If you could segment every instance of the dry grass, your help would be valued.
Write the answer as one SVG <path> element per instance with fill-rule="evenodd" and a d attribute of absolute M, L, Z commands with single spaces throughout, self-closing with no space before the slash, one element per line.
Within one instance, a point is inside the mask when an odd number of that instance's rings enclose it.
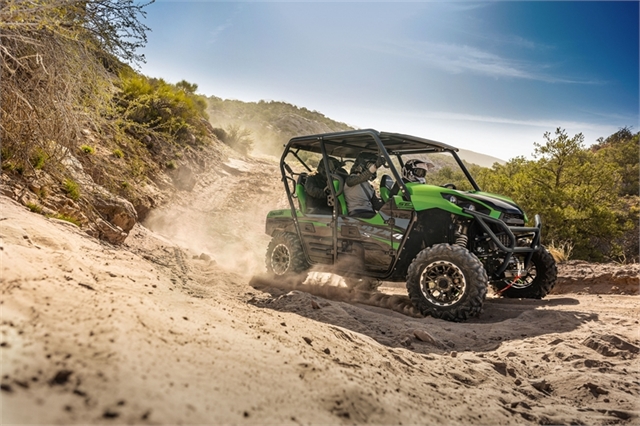
<path fill-rule="evenodd" d="M 550 245 L 547 248 L 550 253 L 553 257 L 557 263 L 563 263 L 569 260 L 571 257 L 573 249 L 573 243 L 569 241 L 559 242 L 552 241 Z"/>

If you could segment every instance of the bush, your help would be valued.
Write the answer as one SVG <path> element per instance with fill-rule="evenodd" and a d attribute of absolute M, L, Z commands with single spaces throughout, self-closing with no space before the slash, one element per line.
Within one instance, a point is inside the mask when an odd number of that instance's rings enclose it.
<path fill-rule="evenodd" d="M 43 168 L 46 162 L 49 157 L 48 154 L 41 149 L 40 148 L 36 148 L 32 154 L 31 163 L 34 169 L 39 170 Z"/>
<path fill-rule="evenodd" d="M 93 154 L 95 153 L 95 149 L 91 146 L 87 145 L 82 145 L 80 148 L 80 150 L 86 154 Z"/>
<path fill-rule="evenodd" d="M 30 210 L 32 212 L 40 214 L 42 213 L 42 208 L 40 205 L 33 203 L 27 203 L 26 205 Z"/>
<path fill-rule="evenodd" d="M 124 156 L 124 155 L 123 151 L 119 149 L 116 149 L 112 152 L 115 157 L 119 158 L 123 158 Z"/>
<path fill-rule="evenodd" d="M 73 216 L 68 215 L 61 213 L 59 213 L 54 215 L 48 216 L 57 219 L 66 221 L 74 224 L 80 228 L 81 224 L 80 220 Z"/>
<path fill-rule="evenodd" d="M 609 143 L 594 149 L 585 148 L 582 133 L 569 137 L 563 129 L 558 128 L 553 136 L 550 132 L 544 134 L 545 144 L 535 143 L 534 160 L 517 157 L 502 165 L 496 164 L 490 169 L 483 170 L 476 176 L 479 185 L 487 191 L 512 197 L 531 215 L 541 214 L 546 240 L 571 243 L 571 256 L 575 259 L 599 262 L 608 261 L 638 261 L 638 227 L 640 212 L 637 195 L 624 197 L 629 188 L 638 188 L 637 169 L 629 168 L 631 162 L 628 158 L 629 146 L 634 146 L 637 155 L 638 135 L 623 134 L 625 143 Z"/>
<path fill-rule="evenodd" d="M 120 73 L 121 91 L 117 97 L 119 111 L 129 123 L 124 122 L 124 126 L 131 125 L 134 130 L 159 132 L 170 136 L 180 143 L 204 143 L 208 136 L 208 129 L 205 123 L 208 118 L 205 111 L 207 105 L 206 98 L 192 92 L 198 87 L 183 80 L 177 85 L 170 84 L 161 79 L 151 79 L 130 70 L 126 70 Z"/>
<path fill-rule="evenodd" d="M 570 260 L 572 254 L 573 248 L 573 243 L 569 241 L 558 243 L 552 241 L 550 245 L 547 246 L 548 251 L 553 257 L 557 263 L 563 263 Z"/>
<path fill-rule="evenodd" d="M 79 185 L 74 181 L 70 179 L 66 179 L 63 186 L 64 186 L 64 190 L 70 198 L 76 201 L 80 198 L 80 192 Z"/>
<path fill-rule="evenodd" d="M 215 128 L 213 130 L 214 135 L 220 140 L 227 145 L 239 152 L 246 155 L 253 150 L 254 142 L 251 136 L 251 131 L 247 129 L 243 128 L 235 124 L 227 126 L 227 129 Z"/>

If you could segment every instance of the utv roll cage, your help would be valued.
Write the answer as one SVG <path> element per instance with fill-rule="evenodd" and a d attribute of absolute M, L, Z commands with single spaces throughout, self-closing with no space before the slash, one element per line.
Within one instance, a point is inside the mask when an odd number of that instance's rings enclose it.
<path fill-rule="evenodd" d="M 321 154 L 326 176 L 332 176 L 336 179 L 342 179 L 331 173 L 326 156 L 342 158 L 354 158 L 362 152 L 370 152 L 384 157 L 388 168 L 399 187 L 398 194 L 406 201 L 410 201 L 410 195 L 401 175 L 390 158 L 396 156 L 401 168 L 404 165 L 402 155 L 409 155 L 447 152 L 451 154 L 475 191 L 480 192 L 481 190 L 457 153 L 458 148 L 436 141 L 398 133 L 379 132 L 372 129 L 359 130 L 311 135 L 292 138 L 285 147 L 279 163 L 295 229 L 298 235 L 302 235 L 294 199 L 298 197 L 295 191 L 299 176 L 303 173 L 295 173 L 285 160 L 292 154 L 309 172 L 313 171 L 300 156 L 300 150 Z M 509 226 L 504 221 L 480 212 L 462 208 L 462 213 L 476 221 L 487 235 L 506 256 L 493 275 L 500 276 L 507 268 L 512 255 L 516 253 L 525 254 L 525 267 L 528 267 L 534 252 L 539 249 L 541 236 L 541 222 L 539 216 L 535 214 L 535 226 Z M 342 194 L 342 186 L 335 185 L 327 185 L 334 200 Z M 525 247 L 517 245 L 517 237 L 531 237 L 531 244 Z M 332 213 L 333 223 L 336 223 L 339 213 L 339 203 L 335 202 Z M 334 261 L 337 254 L 337 234 L 333 232 L 333 245 Z M 501 239 L 496 233 L 507 236 Z"/>

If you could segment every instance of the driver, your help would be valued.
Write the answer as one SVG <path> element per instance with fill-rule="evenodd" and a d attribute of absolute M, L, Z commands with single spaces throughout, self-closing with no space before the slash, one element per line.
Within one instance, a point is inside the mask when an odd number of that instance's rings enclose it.
<path fill-rule="evenodd" d="M 425 161 L 418 159 L 411 159 L 406 162 L 402 168 L 402 174 L 404 183 L 414 182 L 421 183 L 426 183 L 425 177 L 428 171 L 429 171 L 435 167 L 433 163 Z"/>
<path fill-rule="evenodd" d="M 349 216 L 367 218 L 371 218 L 376 215 L 376 211 L 380 209 L 384 203 L 376 194 L 374 189 L 370 182 L 377 177 L 377 169 L 384 164 L 384 158 L 380 157 L 373 153 L 363 152 L 358 155 L 355 160 L 349 176 L 346 180 L 344 190 L 344 194 L 347 206 Z"/>
<path fill-rule="evenodd" d="M 307 194 L 307 200 L 308 212 L 314 214 L 331 214 L 333 208 L 328 205 L 327 200 L 328 191 L 327 184 L 327 178 L 323 161 L 320 159 L 316 171 L 308 175 L 305 184 L 305 190 Z M 346 171 L 342 168 L 343 163 L 337 159 L 329 156 L 328 161 L 330 173 L 338 173 L 346 176 Z"/>
<path fill-rule="evenodd" d="M 418 159 L 410 159 L 402 166 L 402 178 L 404 183 L 426 183 L 426 173 L 435 167 L 433 163 Z M 391 195 L 396 195 L 400 189 L 397 181 L 393 186 L 390 192 Z"/>

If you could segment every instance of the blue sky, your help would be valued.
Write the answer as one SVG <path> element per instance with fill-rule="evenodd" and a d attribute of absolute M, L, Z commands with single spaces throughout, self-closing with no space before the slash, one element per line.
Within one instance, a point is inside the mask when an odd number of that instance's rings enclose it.
<path fill-rule="evenodd" d="M 151 28 L 141 72 L 174 83 L 184 79 L 199 86 L 198 93 L 243 101 L 278 100 L 321 112 L 331 118 L 357 127 L 413 134 L 507 160 L 519 155 L 531 156 L 534 142 L 543 142 L 543 133 L 562 126 L 571 135 L 583 132 L 587 146 L 627 125 L 639 131 L 639 2 L 419 2 L 397 3 L 373 2 L 234 2 L 158 0 L 147 8 L 145 24 Z"/>

